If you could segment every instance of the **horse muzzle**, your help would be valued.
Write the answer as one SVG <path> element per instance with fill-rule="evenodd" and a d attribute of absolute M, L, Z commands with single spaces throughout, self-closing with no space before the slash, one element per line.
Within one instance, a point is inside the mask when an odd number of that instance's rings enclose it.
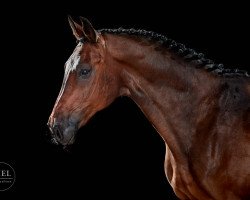
<path fill-rule="evenodd" d="M 51 132 L 52 139 L 51 141 L 55 144 L 60 144 L 64 146 L 70 145 L 74 143 L 75 139 L 75 136 L 78 129 L 78 124 L 76 120 L 68 119 L 61 119 L 50 117 L 50 118 L 47 124 Z"/>

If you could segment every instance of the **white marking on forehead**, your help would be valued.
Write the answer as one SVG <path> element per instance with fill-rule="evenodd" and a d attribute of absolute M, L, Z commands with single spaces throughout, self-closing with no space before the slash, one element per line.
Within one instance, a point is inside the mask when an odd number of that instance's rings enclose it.
<path fill-rule="evenodd" d="M 76 52 L 74 52 L 70 57 L 66 63 L 66 71 L 75 71 L 77 66 L 78 66 L 78 65 L 80 61 L 80 55 Z"/>

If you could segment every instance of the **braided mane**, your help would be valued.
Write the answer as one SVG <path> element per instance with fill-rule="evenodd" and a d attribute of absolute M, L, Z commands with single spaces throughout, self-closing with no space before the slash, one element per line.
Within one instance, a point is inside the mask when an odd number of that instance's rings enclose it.
<path fill-rule="evenodd" d="M 204 68 L 208 71 L 215 73 L 221 76 L 236 76 L 234 75 L 250 77 L 247 71 L 236 69 L 226 69 L 223 64 L 218 64 L 213 61 L 209 59 L 205 58 L 204 54 L 200 53 L 198 53 L 194 50 L 190 48 L 184 47 L 186 46 L 162 35 L 151 31 L 142 30 L 130 29 L 126 29 L 120 28 L 118 29 L 104 29 L 98 30 L 99 33 L 104 34 L 106 33 L 118 35 L 129 35 L 146 38 L 146 39 L 151 40 L 157 42 L 166 48 L 174 52 L 178 55 L 182 57 L 186 60 L 190 62 L 194 63 L 197 68 Z"/>

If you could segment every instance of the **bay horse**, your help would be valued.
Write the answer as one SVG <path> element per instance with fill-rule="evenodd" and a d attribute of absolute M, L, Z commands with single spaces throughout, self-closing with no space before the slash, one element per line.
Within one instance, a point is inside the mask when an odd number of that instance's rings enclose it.
<path fill-rule="evenodd" d="M 94 114 L 108 106 L 119 96 L 128 96 L 137 104 L 161 136 L 166 145 L 166 152 L 164 169 L 168 180 L 178 198 L 184 200 L 188 199 L 193 200 L 227 200 L 250 199 L 250 80 L 247 72 L 235 69 L 227 69 L 221 64 L 217 64 L 203 55 L 162 35 L 150 31 L 130 29 L 109 29 L 95 30 L 92 25 L 86 18 L 80 17 L 80 23 L 76 22 L 69 16 L 69 24 L 78 43 L 65 65 L 65 73 L 61 89 L 48 122 L 54 142 L 66 146 L 74 142 L 76 133 L 79 128 L 85 125 Z"/>

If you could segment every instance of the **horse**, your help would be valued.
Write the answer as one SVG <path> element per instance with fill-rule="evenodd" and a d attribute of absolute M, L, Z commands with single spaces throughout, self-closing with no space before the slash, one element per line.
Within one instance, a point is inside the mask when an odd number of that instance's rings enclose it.
<path fill-rule="evenodd" d="M 128 96 L 136 103 L 160 135 L 165 142 L 166 150 L 164 166 L 166 177 L 177 197 L 183 200 L 189 199 L 194 200 L 226 200 L 250 199 L 250 80 L 247 72 L 239 69 L 229 69 L 206 58 L 203 53 L 198 53 L 192 49 L 167 37 L 157 33 L 149 31 L 132 29 L 105 29 L 95 30 L 88 19 L 81 17 L 77 23 L 69 15 L 68 19 L 70 26 L 77 41 L 77 45 L 65 65 L 65 73 L 61 89 L 49 119 L 48 123 L 54 143 L 66 146 L 74 143 L 77 130 L 86 124 L 95 113 L 107 107 L 119 96 Z"/>

